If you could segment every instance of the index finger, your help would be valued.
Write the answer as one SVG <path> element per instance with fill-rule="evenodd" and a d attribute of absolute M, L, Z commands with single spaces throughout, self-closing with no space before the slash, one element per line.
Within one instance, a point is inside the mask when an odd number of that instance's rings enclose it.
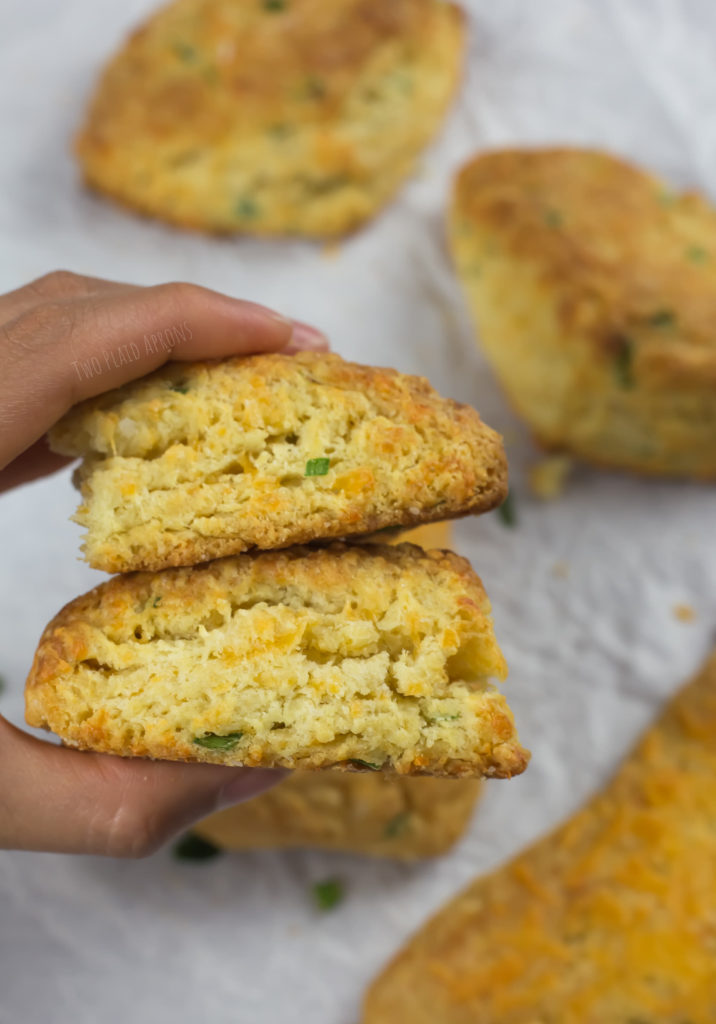
<path fill-rule="evenodd" d="M 230 297 L 194 285 L 179 283 L 144 288 L 132 287 L 108 294 L 90 295 L 75 300 L 43 303 L 24 312 L 0 328 L 0 351 L 3 373 L 0 383 L 0 466 L 6 464 L 35 441 L 74 404 L 142 376 L 170 360 L 192 360 L 283 349 L 289 344 L 294 329 L 290 320 L 262 306 Z"/>

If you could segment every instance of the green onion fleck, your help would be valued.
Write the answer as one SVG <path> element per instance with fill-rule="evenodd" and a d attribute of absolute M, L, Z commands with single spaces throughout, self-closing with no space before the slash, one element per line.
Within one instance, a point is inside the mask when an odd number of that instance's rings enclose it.
<path fill-rule="evenodd" d="M 326 88 L 325 84 L 321 79 L 314 76 L 310 76 L 306 79 L 305 86 L 305 93 L 308 98 L 317 100 L 323 98 L 326 93 Z"/>
<path fill-rule="evenodd" d="M 335 908 L 344 898 L 344 888 L 342 883 L 336 879 L 329 879 L 324 881 L 315 883 L 312 888 L 312 892 L 315 903 L 318 909 L 325 911 Z"/>
<path fill-rule="evenodd" d="M 405 834 L 409 826 L 411 815 L 410 811 L 405 810 L 396 814 L 386 825 L 384 832 L 384 838 L 397 838 Z"/>
<path fill-rule="evenodd" d="M 561 227 L 563 223 L 563 218 L 561 212 L 555 209 L 549 209 L 545 212 L 544 219 L 548 227 L 556 228 Z"/>
<path fill-rule="evenodd" d="M 629 338 L 621 338 L 614 360 L 614 371 L 618 382 L 621 388 L 630 389 L 634 386 L 635 382 L 633 366 L 633 344 Z"/>
<path fill-rule="evenodd" d="M 243 734 L 242 732 L 234 732 L 224 735 L 220 735 L 212 733 L 208 733 L 203 736 L 194 738 L 194 743 L 204 748 L 214 750 L 231 750 L 237 745 Z"/>
<path fill-rule="evenodd" d="M 500 520 L 504 526 L 512 528 L 517 525 L 517 517 L 514 497 L 512 491 L 509 491 L 505 499 L 497 510 Z"/>
<path fill-rule="evenodd" d="M 4 677 L 0 675 L 0 695 L 1 695 L 5 692 L 6 688 L 6 681 Z"/>
<path fill-rule="evenodd" d="M 330 463 L 330 458 L 321 457 L 308 460 L 305 467 L 305 476 L 322 476 L 328 474 Z"/>
<path fill-rule="evenodd" d="M 173 50 L 176 56 L 182 61 L 188 63 L 193 62 L 197 56 L 197 50 L 192 46 L 181 41 L 173 44 Z"/>
<path fill-rule="evenodd" d="M 157 597 L 156 597 L 153 602 L 151 606 L 155 608 L 158 607 L 162 600 L 162 596 L 161 595 Z"/>
<path fill-rule="evenodd" d="M 263 7 L 266 11 L 273 12 L 279 12 L 284 10 L 286 6 L 286 0 L 263 0 Z"/>
<path fill-rule="evenodd" d="M 184 382 L 178 382 L 170 385 L 170 390 L 182 394 L 186 394 L 189 390 L 189 386 Z"/>
<path fill-rule="evenodd" d="M 431 721 L 451 721 L 460 719 L 461 717 L 460 713 L 454 714 L 437 713 L 431 716 Z"/>
<path fill-rule="evenodd" d="M 288 137 L 292 134 L 293 130 L 292 126 L 283 122 L 278 122 L 269 127 L 268 131 L 271 136 L 277 139 L 283 139 Z"/>
<path fill-rule="evenodd" d="M 254 218 L 259 215 L 259 208 L 257 203 L 249 197 L 243 197 L 237 201 L 235 209 L 236 215 L 241 218 L 246 220 Z"/>
<path fill-rule="evenodd" d="M 699 246 L 691 246 L 686 250 L 686 255 L 689 260 L 694 263 L 701 263 L 706 262 L 709 258 L 709 254 L 707 250 Z"/>
<path fill-rule="evenodd" d="M 667 190 L 662 190 L 658 195 L 658 200 L 663 206 L 670 207 L 676 202 L 677 196 L 674 192 Z"/>
<path fill-rule="evenodd" d="M 179 839 L 172 848 L 172 853 L 175 859 L 182 860 L 201 861 L 215 858 L 223 853 L 221 849 L 211 842 L 202 838 L 195 833 L 189 832 Z"/>
<path fill-rule="evenodd" d="M 662 309 L 656 311 L 648 317 L 648 322 L 651 326 L 660 327 L 666 327 L 671 326 L 676 322 L 676 317 L 673 311 L 666 309 Z"/>
<path fill-rule="evenodd" d="M 382 767 L 382 764 L 373 763 L 357 758 L 349 758 L 349 763 L 357 767 L 365 768 L 374 771 L 380 771 Z"/>

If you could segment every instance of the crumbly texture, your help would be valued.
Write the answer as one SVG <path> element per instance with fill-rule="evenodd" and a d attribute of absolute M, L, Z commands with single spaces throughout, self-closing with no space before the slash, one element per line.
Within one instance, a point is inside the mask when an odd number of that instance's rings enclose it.
<path fill-rule="evenodd" d="M 480 781 L 470 779 L 442 779 L 386 776 L 382 773 L 343 774 L 332 773 L 296 772 L 265 794 L 207 818 L 194 828 L 197 833 L 222 848 L 230 850 L 269 849 L 302 847 L 335 850 L 408 861 L 446 853 L 465 831 L 480 789 Z"/>
<path fill-rule="evenodd" d="M 294 356 L 268 355 L 191 364 L 171 363 L 149 376 L 76 406 L 49 434 L 54 451 L 85 458 L 77 476 L 83 499 L 75 519 L 88 529 L 83 549 L 91 566 L 110 572 L 193 564 L 253 548 L 268 549 L 486 511 L 503 501 L 507 487 L 507 469 L 501 438 L 481 421 L 474 409 L 440 397 L 425 379 L 346 362 L 336 355 L 305 353 Z"/>
<path fill-rule="evenodd" d="M 198 567 L 116 577 L 67 605 L 44 631 L 26 687 L 26 718 L 29 724 L 49 728 L 71 746 L 122 755 L 234 765 L 351 769 L 454 776 L 509 776 L 523 771 L 528 756 L 518 743 L 511 711 L 490 680 L 506 675 L 505 663 L 495 641 L 487 596 L 468 562 L 449 552 L 426 552 L 411 544 L 351 546 L 336 544 L 326 548 L 288 550 L 231 557 Z"/>
<path fill-rule="evenodd" d="M 376 212 L 414 169 L 417 156 L 437 130 L 459 79 L 464 30 L 460 9 L 438 0 L 219 0 L 179 0 L 156 13 L 131 36 L 103 73 L 76 146 L 86 182 L 131 207 L 175 224 L 217 232 L 328 237 L 349 231 Z"/>
<path fill-rule="evenodd" d="M 390 1024 L 404 1020 L 419 1024 L 685 1024 L 712 1024 L 716 1017 L 716 819 L 713 812 L 716 783 L 716 654 L 695 681 L 682 690 L 628 758 L 606 790 L 557 831 L 495 873 L 478 880 L 437 914 L 409 943 L 368 991 L 363 1019 L 366 1024 Z"/>
<path fill-rule="evenodd" d="M 567 450 L 596 463 L 648 473 L 714 479 L 716 472 L 716 210 L 695 193 L 678 194 L 656 178 L 604 153 L 584 150 L 552 149 L 499 151 L 478 157 L 462 169 L 455 185 L 450 216 L 451 248 L 484 348 L 514 406 L 546 447 Z"/>

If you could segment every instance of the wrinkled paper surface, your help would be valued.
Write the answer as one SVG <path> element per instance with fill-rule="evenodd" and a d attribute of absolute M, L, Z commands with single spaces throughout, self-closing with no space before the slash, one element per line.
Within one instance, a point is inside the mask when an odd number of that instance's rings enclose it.
<path fill-rule="evenodd" d="M 528 495 L 523 473 L 537 455 L 477 351 L 446 256 L 442 214 L 451 174 L 477 148 L 524 142 L 593 144 L 631 155 L 678 182 L 716 191 L 716 7 L 705 0 L 543 0 L 472 0 L 469 69 L 458 102 L 417 176 L 383 215 L 332 253 L 308 243 L 220 240 L 180 233 L 126 214 L 82 191 L 68 146 L 97 70 L 123 34 L 152 6 L 144 0 L 112 4 L 82 0 L 5 0 L 0 46 L 0 291 L 57 267 L 144 283 L 183 278 L 273 305 L 327 330 L 341 355 L 427 375 L 442 392 L 475 405 L 507 438 L 520 524 L 510 531 L 493 515 L 456 526 L 456 545 L 482 575 L 493 601 L 497 630 L 512 671 L 505 688 L 534 761 L 524 777 L 490 784 L 466 840 L 442 860 L 409 867 L 314 852 L 233 855 L 204 864 L 175 863 L 167 851 L 139 863 L 18 853 L 0 853 L 0 1022 L 120 1023 L 129 1019 L 156 1024 L 209 1020 L 216 1024 L 356 1024 L 364 986 L 408 935 L 477 873 L 490 869 L 567 816 L 605 780 L 659 706 L 699 663 L 712 644 L 716 622 L 716 491 L 712 488 L 643 480 L 581 468 L 558 503 L 541 504 Z M 22 686 L 40 631 L 60 606 L 102 578 L 78 560 L 79 530 L 67 521 L 76 504 L 68 472 L 0 498 L 0 671 L 8 682 L 0 709 L 18 724 L 22 718 Z M 323 916 L 311 907 L 310 885 L 331 876 L 344 880 L 347 896 L 342 906 Z M 695 621 L 679 622 L 673 608 L 681 602 L 694 606 Z"/>

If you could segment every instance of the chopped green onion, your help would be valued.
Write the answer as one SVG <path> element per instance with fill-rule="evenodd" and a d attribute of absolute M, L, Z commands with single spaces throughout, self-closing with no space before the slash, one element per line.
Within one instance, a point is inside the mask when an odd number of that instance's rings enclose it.
<path fill-rule="evenodd" d="M 263 6 L 266 11 L 273 12 L 279 12 L 284 10 L 286 6 L 286 0 L 263 0 Z"/>
<path fill-rule="evenodd" d="M 649 316 L 648 322 L 651 326 L 662 327 L 672 326 L 676 322 L 676 317 L 673 311 L 665 309 L 658 310 Z"/>
<path fill-rule="evenodd" d="M 614 360 L 614 371 L 618 382 L 621 387 L 625 389 L 631 389 L 635 383 L 633 367 L 633 344 L 629 338 L 624 337 L 620 339 L 619 346 L 616 352 Z"/>
<path fill-rule="evenodd" d="M 315 458 L 307 461 L 305 468 L 305 476 L 322 476 L 328 473 L 330 465 L 330 458 Z"/>
<path fill-rule="evenodd" d="M 178 58 L 184 62 L 193 62 L 197 56 L 197 50 L 192 46 L 181 41 L 174 44 L 173 45 L 174 52 Z"/>
<path fill-rule="evenodd" d="M 511 528 L 517 525 L 517 517 L 514 497 L 512 491 L 509 491 L 503 503 L 498 507 L 497 512 L 502 524 Z"/>
<path fill-rule="evenodd" d="M 324 97 L 326 93 L 326 88 L 325 84 L 321 79 L 314 76 L 311 76 L 306 79 L 305 88 L 306 96 L 311 99 L 320 99 Z"/>
<path fill-rule="evenodd" d="M 384 838 L 397 838 L 405 834 L 410 822 L 411 812 L 406 809 L 396 814 L 386 825 L 384 832 Z"/>
<path fill-rule="evenodd" d="M 154 608 L 158 607 L 162 600 L 162 596 L 161 595 L 157 597 L 153 601 L 152 605 Z"/>
<path fill-rule="evenodd" d="M 286 138 L 292 134 L 293 128 L 291 125 L 284 122 L 278 122 L 269 127 L 268 131 L 271 136 L 277 139 L 281 139 Z"/>
<path fill-rule="evenodd" d="M 5 678 L 1 675 L 0 676 L 0 695 L 1 695 L 5 692 L 6 688 L 6 682 Z"/>
<path fill-rule="evenodd" d="M 203 736 L 195 738 L 193 742 L 197 745 L 207 749 L 216 750 L 232 750 L 237 744 L 243 735 L 243 732 L 235 732 L 224 735 L 220 735 L 212 733 L 208 733 Z"/>
<path fill-rule="evenodd" d="M 215 858 L 223 853 L 221 849 L 211 842 L 202 838 L 195 833 L 189 832 L 179 839 L 172 848 L 172 855 L 179 860 L 201 861 Z"/>
<path fill-rule="evenodd" d="M 448 721 L 457 720 L 461 718 L 460 713 L 452 714 L 439 713 L 431 716 L 431 721 Z"/>
<path fill-rule="evenodd" d="M 170 390 L 182 394 L 186 394 L 189 390 L 189 386 L 184 382 L 178 382 L 170 385 Z"/>
<path fill-rule="evenodd" d="M 329 879 L 314 884 L 312 888 L 313 897 L 316 905 L 320 910 L 325 911 L 335 908 L 344 898 L 344 888 L 342 883 L 336 879 Z"/>
<path fill-rule="evenodd" d="M 549 209 L 545 212 L 544 219 L 548 227 L 557 228 L 563 225 L 563 215 L 557 209 Z"/>
<path fill-rule="evenodd" d="M 243 197 L 237 201 L 235 209 L 236 214 L 243 219 L 251 219 L 259 215 L 259 206 L 251 197 Z"/>
<path fill-rule="evenodd" d="M 380 771 L 382 767 L 382 764 L 373 763 L 360 759 L 354 758 L 349 759 L 349 763 L 355 766 L 365 768 L 374 771 Z"/>
<path fill-rule="evenodd" d="M 687 248 L 686 255 L 689 260 L 694 263 L 701 263 L 706 262 L 709 258 L 709 254 L 707 250 L 699 246 L 693 246 Z"/>

